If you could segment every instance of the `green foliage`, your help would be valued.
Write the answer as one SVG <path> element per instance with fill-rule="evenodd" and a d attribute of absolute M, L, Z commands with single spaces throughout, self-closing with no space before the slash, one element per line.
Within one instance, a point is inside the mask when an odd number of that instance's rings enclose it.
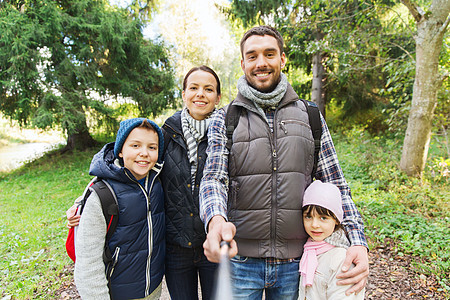
<path fill-rule="evenodd" d="M 398 255 L 410 254 L 420 259 L 414 262 L 414 269 L 419 273 L 436 274 L 443 288 L 449 292 L 447 275 L 450 270 L 450 247 L 448 240 L 450 229 L 448 225 L 450 218 L 450 190 L 448 186 L 449 175 L 448 170 L 449 161 L 441 158 L 446 155 L 445 150 L 432 143 L 429 159 L 429 167 L 424 174 L 422 179 L 410 178 L 398 170 L 398 162 L 401 155 L 401 148 L 402 140 L 397 137 L 372 137 L 361 128 L 355 127 L 351 129 L 345 129 L 334 136 L 338 140 L 336 147 L 345 176 L 350 185 L 354 199 L 361 211 L 365 222 L 366 232 L 372 247 L 382 246 L 392 242 Z"/>
<path fill-rule="evenodd" d="M 357 1 L 266 1 L 256 0 L 248 1 L 234 0 L 230 12 L 231 16 L 242 20 L 245 24 L 268 23 L 276 26 L 284 36 L 286 45 L 285 51 L 288 58 L 286 73 L 292 73 L 291 69 L 302 69 L 308 76 L 312 70 L 312 54 L 319 52 L 322 58 L 321 63 L 326 71 L 323 86 L 327 103 L 334 101 L 343 109 L 342 117 L 349 123 L 358 122 L 372 132 L 379 132 L 388 129 L 399 136 L 405 132 L 414 81 L 414 55 L 415 45 L 412 31 L 414 24 L 404 6 L 393 1 L 387 0 Z M 310 99 L 312 77 L 307 82 L 290 77 L 300 97 Z M 440 61 L 444 66 L 448 60 L 444 58 Z"/>
<path fill-rule="evenodd" d="M 110 7 L 106 1 L 85 0 L 81 1 L 46 1 L 2 2 L 0 13 L 0 98 L 0 110 L 7 116 L 24 124 L 29 123 L 40 128 L 47 129 L 60 125 L 69 136 L 87 130 L 86 115 L 89 111 L 103 117 L 102 122 L 112 124 L 116 122 L 113 109 L 105 103 L 114 95 L 129 97 L 137 103 L 141 115 L 155 116 L 173 103 L 173 73 L 169 63 L 167 51 L 162 43 L 148 41 L 143 38 L 141 30 L 143 25 L 139 18 L 133 18 L 128 9 Z M 153 1 L 147 1 L 147 8 Z"/>
<path fill-rule="evenodd" d="M 450 247 L 448 243 L 450 212 L 450 190 L 448 186 L 448 168 L 450 162 L 446 155 L 446 149 L 433 138 L 430 148 L 429 164 L 421 180 L 408 177 L 398 170 L 398 160 L 401 154 L 401 140 L 396 137 L 372 137 L 363 128 L 350 126 L 333 133 L 334 140 L 341 165 L 352 190 L 352 195 L 364 218 L 367 237 L 372 248 L 390 243 L 397 255 L 413 255 L 413 267 L 418 273 L 436 274 L 443 289 L 448 289 L 449 283 L 446 277 L 450 270 L 449 262 Z M 99 149 L 91 149 L 90 151 L 61 155 L 57 152 L 43 157 L 13 172 L 0 175 L 0 271 L 0 287 L 3 297 L 11 296 L 15 299 L 56 298 L 55 292 L 65 280 L 71 280 L 63 269 L 71 262 L 65 253 L 64 244 L 67 233 L 65 211 L 82 191 L 90 177 L 87 173 L 92 156 Z M 330 128 L 339 128 L 334 124 L 330 124 Z M 104 142 L 111 141 L 109 136 Z"/>

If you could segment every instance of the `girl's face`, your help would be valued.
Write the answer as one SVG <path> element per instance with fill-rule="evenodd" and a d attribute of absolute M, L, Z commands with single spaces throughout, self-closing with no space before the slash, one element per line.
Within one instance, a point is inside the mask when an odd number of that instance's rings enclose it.
<path fill-rule="evenodd" d="M 335 226 L 339 224 L 335 219 L 330 216 L 326 215 L 319 215 L 316 211 L 312 211 L 309 215 L 305 211 L 303 214 L 303 222 L 305 230 L 312 240 L 318 242 L 322 241 L 329 236 L 334 232 Z"/>
<path fill-rule="evenodd" d="M 197 120 L 202 120 L 208 117 L 220 100 L 220 95 L 217 94 L 217 83 L 215 77 L 209 73 L 201 70 L 197 70 L 189 75 L 186 84 L 186 89 L 182 91 L 182 98 L 191 116 Z"/>
<path fill-rule="evenodd" d="M 119 157 L 123 158 L 124 166 L 134 175 L 137 180 L 144 178 L 154 166 L 158 159 L 158 134 L 153 130 L 136 126 L 130 133 L 124 143 L 121 152 L 119 153 Z"/>

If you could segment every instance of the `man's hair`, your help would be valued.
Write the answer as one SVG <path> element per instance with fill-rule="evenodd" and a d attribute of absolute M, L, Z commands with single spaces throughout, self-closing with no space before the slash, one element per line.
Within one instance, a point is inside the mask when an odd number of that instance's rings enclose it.
<path fill-rule="evenodd" d="M 201 70 L 202 71 L 207 72 L 213 75 L 215 79 L 217 84 L 217 88 L 216 88 L 218 96 L 219 95 L 221 95 L 220 81 L 218 76 L 213 69 L 205 65 L 202 65 L 198 67 L 194 67 L 187 72 L 184 78 L 183 83 L 183 91 L 185 91 L 187 86 L 187 81 L 189 77 L 193 72 Z"/>
<path fill-rule="evenodd" d="M 284 42 L 283 38 L 279 32 L 274 28 L 270 26 L 266 25 L 261 25 L 263 26 L 254 27 L 246 32 L 243 36 L 240 43 L 240 48 L 242 57 L 244 57 L 243 51 L 246 40 L 250 37 L 254 35 L 264 36 L 265 35 L 269 35 L 275 38 L 279 47 L 280 51 L 280 54 L 284 52 Z"/>

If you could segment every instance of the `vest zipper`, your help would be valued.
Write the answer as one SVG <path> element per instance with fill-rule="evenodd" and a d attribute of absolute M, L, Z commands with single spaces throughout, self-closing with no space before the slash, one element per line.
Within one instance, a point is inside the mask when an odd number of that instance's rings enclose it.
<path fill-rule="evenodd" d="M 279 125 L 280 125 L 281 128 L 284 132 L 286 134 L 288 133 L 285 123 L 285 121 L 280 121 Z"/>
<path fill-rule="evenodd" d="M 272 160 L 273 164 L 272 175 L 273 173 L 272 180 L 272 188 L 273 194 L 272 192 L 271 215 L 271 239 L 270 243 L 271 247 L 271 257 L 277 257 L 276 250 L 275 246 L 277 233 L 276 229 L 277 213 L 277 183 L 276 185 L 277 179 L 278 168 L 277 149 L 277 128 L 276 124 L 277 124 L 276 120 L 278 108 L 274 111 L 273 122 L 273 132 L 271 132 L 271 142 L 273 149 L 273 158 Z"/>
<path fill-rule="evenodd" d="M 148 193 L 146 192 L 148 184 L 149 175 L 148 173 L 146 177 L 145 188 L 137 181 L 131 178 L 127 172 L 125 172 L 129 179 L 138 184 L 142 191 L 146 199 L 147 203 L 147 218 L 148 232 L 149 230 L 148 237 L 148 242 L 149 250 L 148 248 L 149 253 L 147 258 L 146 269 L 146 282 L 145 297 L 149 296 L 150 286 L 150 281 L 151 277 L 150 272 L 151 257 L 152 253 L 153 243 L 152 232 L 153 234 L 152 221 L 150 205 L 150 194 L 154 184 L 155 179 L 159 175 L 159 171 L 153 178 L 150 187 L 150 189 L 148 189 Z"/>

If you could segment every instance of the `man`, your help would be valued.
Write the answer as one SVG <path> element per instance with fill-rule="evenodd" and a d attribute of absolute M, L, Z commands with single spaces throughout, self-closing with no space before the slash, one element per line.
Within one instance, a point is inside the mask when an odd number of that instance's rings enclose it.
<path fill-rule="evenodd" d="M 296 94 L 281 71 L 285 65 L 286 59 L 283 47 L 283 40 L 278 31 L 268 26 L 259 26 L 246 32 L 241 41 L 241 66 L 245 75 L 238 80 L 238 95 L 232 105 L 240 105 L 244 111 L 233 134 L 233 143 L 229 154 L 226 145 L 225 110 L 220 110 L 211 122 L 208 133 L 209 144 L 207 152 L 208 158 L 206 162 L 200 189 L 200 215 L 205 224 L 208 234 L 204 246 L 206 256 L 213 262 L 219 262 L 220 244 L 222 240 L 230 242 L 231 272 L 234 296 L 238 299 L 261 299 L 264 290 L 266 299 L 297 299 L 299 278 L 298 265 L 307 236 L 303 229 L 301 208 L 304 190 L 312 181 L 314 143 L 305 106 Z M 350 191 L 340 168 L 329 131 L 321 115 L 322 128 L 321 149 L 315 177 L 323 182 L 330 182 L 338 186 L 342 195 L 344 215 L 343 225 L 348 233 L 351 244 L 342 271 L 340 284 L 349 286 L 347 294 L 358 292 L 365 286 L 368 273 L 367 247 L 362 219 L 351 198 Z M 352 261 L 356 266 L 350 271 Z"/>

